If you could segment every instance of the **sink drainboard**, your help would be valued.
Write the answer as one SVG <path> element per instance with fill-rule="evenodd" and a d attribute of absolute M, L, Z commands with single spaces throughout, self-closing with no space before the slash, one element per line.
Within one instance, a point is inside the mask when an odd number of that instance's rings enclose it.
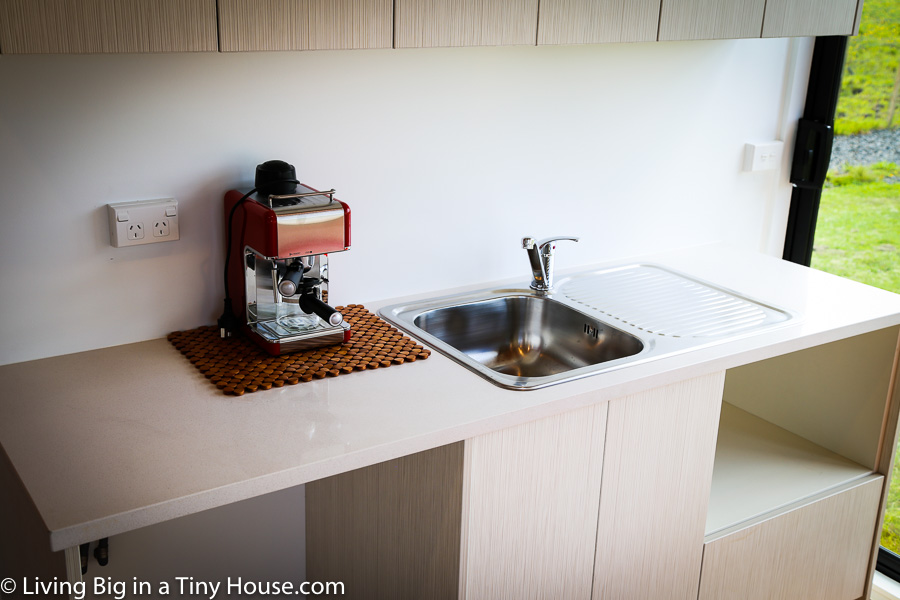
<path fill-rule="evenodd" d="M 715 338 L 744 333 L 761 327 L 788 320 L 790 316 L 785 312 L 742 297 L 732 292 L 705 284 L 653 265 L 633 265 L 627 267 L 570 278 L 559 288 L 559 292 L 571 300 L 649 333 L 669 337 Z"/>

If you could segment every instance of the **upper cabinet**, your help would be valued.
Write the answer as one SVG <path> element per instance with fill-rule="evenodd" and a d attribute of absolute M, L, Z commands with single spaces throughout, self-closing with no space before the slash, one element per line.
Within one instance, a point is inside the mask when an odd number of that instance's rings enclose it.
<path fill-rule="evenodd" d="M 747 38 L 761 37 L 766 0 L 667 0 L 663 3 L 659 25 L 659 41 Z"/>
<path fill-rule="evenodd" d="M 225 51 L 252 51 L 392 48 L 392 0 L 219 0 L 219 20 L 220 50 Z"/>
<path fill-rule="evenodd" d="M 656 41 L 660 11 L 660 0 L 542 0 L 540 7 L 538 37 L 538 44 L 582 44 L 591 43 Z"/>
<path fill-rule="evenodd" d="M 395 44 L 397 48 L 500 45 L 534 45 L 536 40 L 538 17 L 538 0 L 396 0 L 395 31 Z"/>
<path fill-rule="evenodd" d="M 47 53 L 112 53 L 221 51 L 225 52 L 334 49 L 413 48 L 471 46 L 582 44 L 854 34 L 863 0 L 0 0 L 0 51 L 4 54 Z"/>
<path fill-rule="evenodd" d="M 855 23 L 858 11 L 862 6 L 862 0 L 857 4 L 857 0 L 767 0 L 762 37 L 818 36 L 835 35 L 855 35 Z"/>
<path fill-rule="evenodd" d="M 216 32 L 216 0 L 0 0 L 0 50 L 5 54 L 62 53 L 171 52 L 217 51 L 218 47 Z"/>

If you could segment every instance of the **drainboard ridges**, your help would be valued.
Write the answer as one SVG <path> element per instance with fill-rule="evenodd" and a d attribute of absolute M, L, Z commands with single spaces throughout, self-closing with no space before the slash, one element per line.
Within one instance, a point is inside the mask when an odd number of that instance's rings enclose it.
<path fill-rule="evenodd" d="M 785 315 L 754 302 L 652 266 L 639 265 L 574 279 L 566 283 L 561 290 L 567 298 L 618 321 L 655 335 L 670 337 L 699 337 L 708 338 L 739 334 L 769 323 L 785 320 Z"/>

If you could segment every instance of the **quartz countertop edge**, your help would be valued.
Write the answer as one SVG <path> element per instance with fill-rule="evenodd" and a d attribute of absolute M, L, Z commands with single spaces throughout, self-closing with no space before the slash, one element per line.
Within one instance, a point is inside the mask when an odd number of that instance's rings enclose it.
<path fill-rule="evenodd" d="M 766 256 L 718 245 L 694 247 L 570 270 L 576 272 L 637 263 L 658 264 L 796 314 L 788 324 L 751 335 L 538 390 L 516 392 L 497 387 L 435 351 L 428 360 L 233 397 L 223 395 L 170 344 L 163 339 L 2 366 L 0 377 L 5 392 L 0 401 L 0 443 L 45 522 L 53 550 L 59 550 L 308 482 L 663 385 L 900 324 L 900 296 Z M 522 278 L 364 304 L 374 312 L 381 306 L 495 286 L 524 285 Z"/>

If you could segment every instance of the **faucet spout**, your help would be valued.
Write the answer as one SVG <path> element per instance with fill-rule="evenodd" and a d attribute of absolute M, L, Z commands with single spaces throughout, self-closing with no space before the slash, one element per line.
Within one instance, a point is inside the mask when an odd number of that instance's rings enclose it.
<path fill-rule="evenodd" d="M 539 247 L 534 238 L 526 237 L 522 240 L 523 247 L 527 252 L 533 275 L 533 280 L 530 286 L 534 289 L 540 289 L 535 286 L 543 286 L 545 281 L 544 270 L 539 253 Z"/>
<path fill-rule="evenodd" d="M 533 280 L 530 287 L 539 292 L 545 294 L 552 291 L 553 275 L 553 254 L 555 247 L 554 243 L 561 240 L 578 242 L 580 238 L 573 236 L 556 236 L 535 242 L 534 238 L 527 237 L 523 239 L 523 247 L 528 253 L 529 259 L 533 274 Z"/>

